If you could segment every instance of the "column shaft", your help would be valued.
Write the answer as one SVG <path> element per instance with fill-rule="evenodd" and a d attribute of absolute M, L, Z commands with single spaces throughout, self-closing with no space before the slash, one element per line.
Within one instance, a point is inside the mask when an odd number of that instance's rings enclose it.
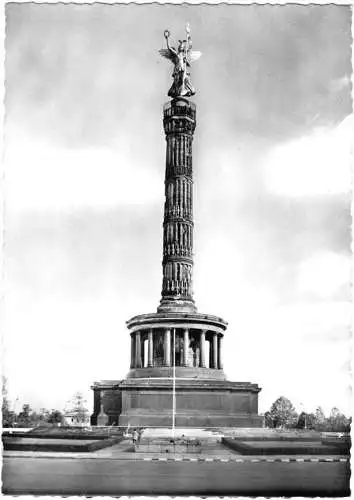
<path fill-rule="evenodd" d="M 165 342 L 164 357 L 165 366 L 171 366 L 171 331 L 170 329 L 166 329 L 165 332 Z"/>
<path fill-rule="evenodd" d="M 137 368 L 141 368 L 142 365 L 141 360 L 141 341 L 140 332 L 136 332 L 135 337 L 135 351 L 136 355 L 135 360 L 135 367 Z"/>
<path fill-rule="evenodd" d="M 212 347 L 213 355 L 212 359 L 213 361 L 213 368 L 216 369 L 217 369 L 217 365 L 218 361 L 217 356 L 217 334 L 215 331 L 213 334 L 213 343 Z"/>
<path fill-rule="evenodd" d="M 130 368 L 134 368 L 135 364 L 135 353 L 134 336 L 135 335 L 131 334 L 131 357 Z"/>
<path fill-rule="evenodd" d="M 169 265 L 176 262 L 182 266 L 188 264 L 191 272 L 193 264 L 192 260 L 193 256 L 190 247 L 190 239 L 185 231 L 193 229 L 185 226 L 191 222 L 191 213 L 189 209 L 192 195 L 192 168 L 191 145 L 196 123 L 195 119 L 196 111 L 195 104 L 186 101 L 182 107 L 178 101 L 173 100 L 167 104 L 164 110 L 164 127 L 167 143 L 166 167 L 165 180 L 166 186 L 165 191 L 163 264 L 162 297 L 159 312 L 167 310 L 171 307 L 180 306 L 184 309 L 195 310 L 192 291 L 192 278 L 186 280 L 184 273 L 174 273 L 171 280 L 166 279 L 165 270 Z M 171 228 L 172 238 L 167 237 Z"/>
<path fill-rule="evenodd" d="M 152 367 L 153 365 L 153 333 L 152 329 L 150 329 L 148 335 L 148 367 Z"/>
<path fill-rule="evenodd" d="M 220 335 L 219 337 L 218 350 L 218 367 L 219 369 L 223 369 L 223 359 L 222 355 L 223 355 L 222 351 L 223 341 L 223 336 Z"/>
<path fill-rule="evenodd" d="M 206 367 L 205 354 L 205 336 L 206 332 L 204 329 L 200 334 L 200 366 L 202 367 Z"/>
<path fill-rule="evenodd" d="M 188 366 L 188 357 L 189 339 L 189 331 L 190 330 L 186 329 L 184 331 L 184 339 L 183 358 L 183 364 L 184 366 Z"/>

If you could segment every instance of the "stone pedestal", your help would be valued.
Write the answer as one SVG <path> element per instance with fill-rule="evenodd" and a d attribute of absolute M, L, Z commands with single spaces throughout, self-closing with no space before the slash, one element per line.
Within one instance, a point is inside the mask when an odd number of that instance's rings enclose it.
<path fill-rule="evenodd" d="M 175 423 L 177 427 L 262 427 L 262 417 L 258 416 L 258 394 L 260 389 L 256 384 L 197 378 L 195 379 L 176 379 L 176 414 Z M 122 403 L 121 412 L 119 416 L 119 425 L 127 426 L 158 427 L 171 427 L 173 402 L 172 379 L 168 378 L 151 379 L 147 378 L 131 378 L 121 381 L 119 385 L 112 386 L 112 398 L 114 392 L 118 401 L 121 397 Z M 109 381 L 105 381 L 106 387 Z"/>
<path fill-rule="evenodd" d="M 262 418 L 258 416 L 258 396 L 259 388 L 256 384 L 211 380 L 198 380 L 176 379 L 176 409 L 175 426 L 180 427 L 262 427 Z M 120 425 L 143 426 L 163 426 L 170 427 L 172 423 L 172 380 L 164 379 L 151 381 L 140 379 L 125 379 L 120 386 L 122 393 L 122 411 L 119 421 Z"/>

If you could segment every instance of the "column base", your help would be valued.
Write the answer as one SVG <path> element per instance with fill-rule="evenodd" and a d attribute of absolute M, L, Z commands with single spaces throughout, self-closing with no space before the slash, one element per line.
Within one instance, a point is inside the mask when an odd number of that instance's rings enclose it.
<path fill-rule="evenodd" d="M 157 309 L 157 313 L 179 312 L 184 313 L 196 313 L 197 309 L 195 305 L 193 300 L 173 299 L 162 299 Z"/>

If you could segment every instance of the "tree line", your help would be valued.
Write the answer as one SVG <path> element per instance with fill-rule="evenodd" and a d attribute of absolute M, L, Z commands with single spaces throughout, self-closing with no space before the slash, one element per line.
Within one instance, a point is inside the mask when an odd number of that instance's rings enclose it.
<path fill-rule="evenodd" d="M 297 413 L 294 406 L 288 398 L 281 396 L 273 403 L 269 411 L 264 414 L 265 426 L 269 428 L 305 429 L 327 432 L 350 432 L 351 421 L 351 417 L 346 417 L 338 408 L 333 407 L 327 418 L 322 408 L 318 407 L 314 413 L 308 413 L 304 411 Z"/>
<path fill-rule="evenodd" d="M 29 404 L 23 404 L 22 409 L 18 412 L 12 409 L 12 405 L 8 397 L 7 388 L 7 382 L 5 377 L 3 377 L 2 384 L 2 427 L 34 427 L 39 425 L 52 424 L 64 424 L 64 412 L 57 409 L 50 409 L 42 408 L 38 411 L 32 410 Z M 74 417 L 76 423 L 83 423 L 87 420 L 89 413 L 88 409 L 86 407 L 86 402 L 81 393 L 77 392 L 73 397 L 70 403 L 70 415 Z"/>
<path fill-rule="evenodd" d="M 265 427 L 272 428 L 297 429 L 306 429 L 326 432 L 350 432 L 351 421 L 351 417 L 346 417 L 338 408 L 333 407 L 327 418 L 322 408 L 318 407 L 314 413 L 308 413 L 304 411 L 297 413 L 294 406 L 288 398 L 281 396 L 272 404 L 270 410 L 264 413 L 264 419 Z M 7 382 L 5 377 L 3 377 L 2 394 L 2 427 L 32 427 L 44 424 L 60 424 L 64 423 L 64 414 L 61 410 L 55 409 L 50 410 L 42 408 L 38 411 L 32 410 L 29 404 L 24 404 L 21 411 L 17 413 L 11 407 L 11 403 L 8 398 L 7 389 Z M 74 396 L 71 401 L 70 415 L 77 424 L 86 422 L 88 418 L 89 412 L 86 406 L 86 402 L 81 393 L 77 392 Z"/>

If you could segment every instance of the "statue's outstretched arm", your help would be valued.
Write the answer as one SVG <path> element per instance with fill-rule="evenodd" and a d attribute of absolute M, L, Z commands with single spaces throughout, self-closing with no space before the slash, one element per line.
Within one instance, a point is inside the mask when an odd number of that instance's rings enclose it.
<path fill-rule="evenodd" d="M 170 32 L 167 30 L 165 30 L 164 34 L 166 41 L 167 48 L 172 54 L 177 55 L 177 51 L 172 47 L 170 46 L 169 42 Z"/>

